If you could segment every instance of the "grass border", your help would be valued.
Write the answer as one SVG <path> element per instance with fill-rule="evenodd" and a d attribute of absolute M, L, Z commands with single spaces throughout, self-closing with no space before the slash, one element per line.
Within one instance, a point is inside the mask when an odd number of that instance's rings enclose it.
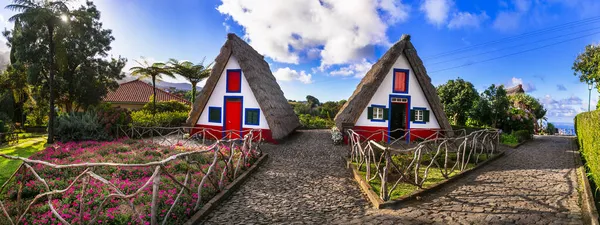
<path fill-rule="evenodd" d="M 599 215 L 596 206 L 593 194 L 590 183 L 587 176 L 585 167 L 580 150 L 577 147 L 573 142 L 571 142 L 572 148 L 574 152 L 574 159 L 576 166 L 576 174 L 578 181 L 579 188 L 578 186 L 580 205 L 582 212 L 582 219 L 584 224 L 593 225 L 599 225 Z M 574 141 L 578 141 L 575 138 Z"/>
<path fill-rule="evenodd" d="M 256 169 L 260 165 L 269 157 L 266 153 L 258 159 L 252 166 L 235 180 L 224 188 L 220 193 L 215 196 L 209 201 L 197 212 L 187 221 L 184 223 L 185 225 L 200 224 L 205 217 L 211 212 L 216 209 L 218 205 L 232 195 L 249 177 Z"/>
<path fill-rule="evenodd" d="M 526 140 L 515 145 L 503 144 L 505 143 L 500 142 L 501 145 L 504 146 L 514 149 L 515 149 L 528 142 L 534 139 L 529 139 L 527 140 Z"/>
<path fill-rule="evenodd" d="M 385 202 L 374 192 L 372 188 L 364 178 L 365 177 L 360 176 L 356 167 L 351 162 L 349 159 L 346 159 L 347 165 L 351 169 L 355 179 L 358 182 L 361 189 L 367 196 L 368 200 L 370 201 L 374 208 L 379 209 L 396 208 L 403 203 L 415 200 L 420 200 L 422 195 L 430 194 L 467 175 L 471 173 L 477 169 L 503 156 L 506 152 L 500 152 L 500 153 L 482 162 L 476 166 L 472 168 L 465 170 L 446 180 L 433 185 L 427 188 L 417 190 L 410 194 L 393 200 L 385 201 Z"/>

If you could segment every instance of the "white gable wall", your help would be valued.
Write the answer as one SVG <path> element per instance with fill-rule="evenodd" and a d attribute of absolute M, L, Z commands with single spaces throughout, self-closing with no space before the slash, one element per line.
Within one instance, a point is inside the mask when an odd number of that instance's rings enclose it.
<path fill-rule="evenodd" d="M 226 93 L 226 71 L 229 69 L 241 69 L 235 57 L 231 55 L 214 89 L 197 122 L 200 125 L 219 126 L 223 126 L 223 120 L 225 112 L 224 105 L 224 96 L 243 96 L 242 128 L 254 128 L 269 129 L 264 113 L 260 107 L 246 79 L 243 71 L 242 70 L 241 89 L 241 93 Z M 245 125 L 245 108 L 260 108 L 260 118 L 259 125 Z M 208 122 L 208 118 L 209 107 L 221 107 L 221 123 Z"/>
<path fill-rule="evenodd" d="M 388 108 L 390 108 L 389 103 L 389 95 L 408 95 L 411 97 L 410 102 L 410 109 L 417 107 L 423 107 L 430 111 L 429 122 L 423 124 L 410 122 L 410 128 L 418 128 L 439 129 L 439 125 L 423 92 L 405 56 L 401 55 L 387 74 L 381 85 L 373 96 L 368 105 L 363 111 L 356 123 L 355 126 L 380 127 L 388 127 L 388 121 L 378 122 L 372 122 L 367 116 L 368 112 L 367 111 L 371 105 L 384 105 Z M 409 69 L 409 77 L 408 94 L 392 93 L 393 81 L 393 69 Z"/>

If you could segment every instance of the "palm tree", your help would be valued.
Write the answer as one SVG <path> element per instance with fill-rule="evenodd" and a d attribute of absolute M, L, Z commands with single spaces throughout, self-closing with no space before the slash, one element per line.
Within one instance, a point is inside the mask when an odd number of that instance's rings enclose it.
<path fill-rule="evenodd" d="M 54 84 L 54 79 L 56 67 L 54 58 L 55 56 L 55 49 L 54 32 L 61 19 L 69 14 L 69 10 L 64 1 L 46 1 L 24 0 L 13 0 L 13 4 L 6 5 L 6 9 L 18 12 L 18 13 L 8 19 L 12 22 L 19 22 L 43 26 L 47 29 L 49 54 L 49 64 L 50 64 L 48 81 L 49 89 L 49 104 L 50 108 L 49 113 L 48 136 L 47 143 L 53 143 L 54 125 L 54 119 L 55 115 L 54 110 L 54 92 L 53 88 Z"/>
<path fill-rule="evenodd" d="M 211 70 L 209 67 L 211 67 L 212 63 L 204 67 L 204 59 L 198 64 L 194 64 L 188 61 L 183 61 L 181 62 L 175 59 L 170 59 L 168 63 L 169 64 L 169 68 L 172 72 L 180 75 L 187 79 L 191 83 L 192 87 L 192 100 L 191 98 L 192 105 L 195 100 L 197 87 L 197 84 L 209 76 L 210 76 Z"/>
<path fill-rule="evenodd" d="M 146 77 L 152 77 L 153 93 L 153 108 L 152 113 L 155 114 L 156 110 L 156 80 L 158 79 L 160 80 L 162 75 L 167 75 L 167 76 L 175 78 L 173 74 L 169 69 L 164 63 L 158 62 L 151 64 L 143 57 L 143 62 L 136 61 L 139 65 L 130 69 L 131 75 L 135 76 Z"/>

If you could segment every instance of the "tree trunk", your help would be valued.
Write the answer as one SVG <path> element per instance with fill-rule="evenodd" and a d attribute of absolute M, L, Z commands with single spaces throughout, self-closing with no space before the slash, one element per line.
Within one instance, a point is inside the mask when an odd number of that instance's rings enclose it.
<path fill-rule="evenodd" d="M 50 56 L 49 61 L 50 65 L 49 78 L 49 106 L 50 108 L 49 113 L 48 134 L 47 143 L 52 144 L 54 140 L 54 126 L 55 114 L 54 110 L 55 106 L 54 101 L 54 87 L 53 89 L 54 83 L 55 67 L 54 63 L 55 45 L 53 37 L 54 26 L 50 23 L 46 26 L 48 27 L 49 43 L 49 54 Z"/>
<path fill-rule="evenodd" d="M 196 95 L 196 88 L 197 82 L 192 82 L 192 96 L 191 101 L 192 105 L 194 104 Z"/>
<path fill-rule="evenodd" d="M 153 107 L 152 112 L 153 116 L 154 116 L 156 112 L 156 107 L 155 109 L 156 103 L 156 97 L 157 99 L 156 92 L 156 88 L 155 84 L 156 76 L 152 76 L 153 90 Z"/>

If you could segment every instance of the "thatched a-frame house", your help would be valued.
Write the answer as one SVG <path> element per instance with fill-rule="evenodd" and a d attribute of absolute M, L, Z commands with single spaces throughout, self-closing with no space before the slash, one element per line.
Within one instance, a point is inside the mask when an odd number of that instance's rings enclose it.
<path fill-rule="evenodd" d="M 525 93 L 524 89 L 523 88 L 522 84 L 518 84 L 518 85 L 512 87 L 506 88 L 506 91 L 507 95 L 515 95 L 521 93 Z"/>
<path fill-rule="evenodd" d="M 264 139 L 271 141 L 283 138 L 300 126 L 299 120 L 284 95 L 263 56 L 256 51 L 244 41 L 234 34 L 230 33 L 219 54 L 216 58 L 211 74 L 202 90 L 197 97 L 187 120 L 187 125 L 199 128 L 208 128 L 213 131 L 211 134 L 220 138 L 225 135 L 231 135 L 235 137 L 240 137 L 250 129 L 260 130 Z M 193 129 L 192 133 L 198 132 L 198 129 Z"/>
<path fill-rule="evenodd" d="M 443 110 L 440 100 L 423 64 L 410 40 L 410 35 L 403 35 L 400 41 L 394 44 L 372 67 L 358 85 L 354 92 L 335 117 L 336 126 L 341 129 L 351 126 L 355 129 L 376 140 L 382 140 L 382 135 L 370 135 L 384 131 L 393 137 L 401 137 L 408 133 L 406 141 L 422 138 L 427 138 L 437 130 L 448 130 L 452 129 Z"/>

